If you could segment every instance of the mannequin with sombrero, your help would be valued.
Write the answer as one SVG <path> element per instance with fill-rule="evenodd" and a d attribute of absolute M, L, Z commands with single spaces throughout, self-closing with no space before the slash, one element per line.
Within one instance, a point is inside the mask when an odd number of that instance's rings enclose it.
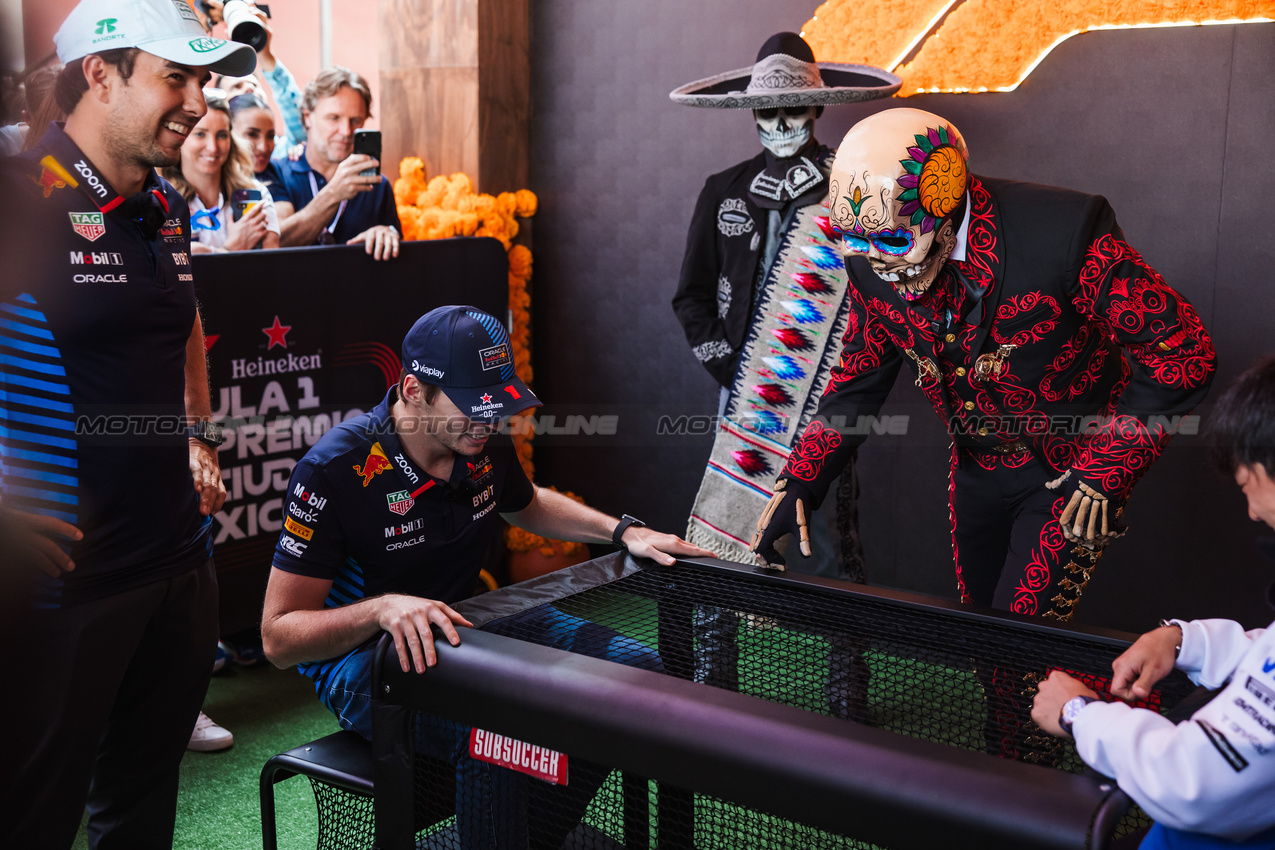
<path fill-rule="evenodd" d="M 873 67 L 816 62 L 809 46 L 795 33 L 780 33 L 767 40 L 753 66 L 684 85 L 669 95 L 674 102 L 697 107 L 752 110 L 763 152 L 707 179 L 696 205 L 673 307 L 695 355 L 721 387 L 718 427 L 709 461 L 689 519 L 686 538 L 730 561 L 763 563 L 748 547 L 758 514 L 771 496 L 773 481 L 793 444 L 815 412 L 847 320 L 845 278 L 826 203 L 833 152 L 814 139 L 814 124 L 825 106 L 887 97 L 901 85 L 897 77 Z M 795 570 L 863 581 L 862 554 L 858 542 L 853 468 L 846 468 L 838 488 L 838 512 L 824 512 L 832 520 L 815 524 L 816 555 L 805 558 L 793 546 L 789 560 Z M 706 606 L 694 610 L 695 680 L 731 689 L 737 684 L 739 613 Z M 858 649 L 844 635 L 828 634 L 829 656 L 823 690 L 832 716 L 866 719 L 867 668 Z"/>
<path fill-rule="evenodd" d="M 771 483 L 798 434 L 813 414 L 844 327 L 845 276 L 828 221 L 826 201 L 833 152 L 814 138 L 814 124 L 825 106 L 887 97 L 901 85 L 896 76 L 869 66 L 816 62 L 808 44 L 796 33 L 784 32 L 767 39 L 753 66 L 690 83 L 671 92 L 673 102 L 695 107 L 752 110 L 763 152 L 707 179 L 692 218 L 678 287 L 672 303 L 695 356 L 721 386 L 721 425 L 688 527 L 688 538 L 732 561 L 755 561 L 748 547 L 758 509 L 766 504 Z M 839 558 L 832 529 L 819 531 L 829 539 L 813 559 L 793 552 L 793 569 L 862 580 L 862 556 L 853 525 L 852 470 L 843 476 L 843 518 L 837 537 L 847 541 Z"/>

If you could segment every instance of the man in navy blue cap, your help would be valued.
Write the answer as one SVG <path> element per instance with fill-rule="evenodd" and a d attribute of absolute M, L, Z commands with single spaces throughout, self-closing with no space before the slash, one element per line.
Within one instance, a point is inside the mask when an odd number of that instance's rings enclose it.
<path fill-rule="evenodd" d="M 520 466 L 510 437 L 497 431 L 500 421 L 541 402 L 515 374 L 510 338 L 497 319 L 472 307 L 441 307 L 420 318 L 403 341 L 403 376 L 376 408 L 329 431 L 294 468 L 285 516 L 265 599 L 262 630 L 265 653 L 278 667 L 296 666 L 315 681 L 317 695 L 345 727 L 370 738 L 371 653 L 382 630 L 392 634 L 401 665 L 421 673 L 436 660 L 430 625 L 437 625 L 452 645 L 461 642 L 456 627 L 472 625 L 449 605 L 471 595 L 490 543 L 501 531 L 500 518 L 546 537 L 625 546 L 635 555 L 672 565 L 675 555 L 703 556 L 711 554 L 677 537 L 653 531 L 631 517 L 614 518 L 531 483 Z M 423 725 L 417 748 L 457 766 L 458 828 L 463 845 L 478 848 L 519 846 L 536 826 L 524 823 L 526 791 L 525 777 L 468 758 L 468 729 L 440 719 Z M 591 653 L 658 670 L 658 656 L 633 640 L 591 626 Z M 574 769 L 565 809 L 576 813 L 558 824 L 566 836 L 596 788 Z M 550 627 L 581 650 L 568 616 L 558 614 Z M 512 814 L 493 818 L 490 805 Z"/>

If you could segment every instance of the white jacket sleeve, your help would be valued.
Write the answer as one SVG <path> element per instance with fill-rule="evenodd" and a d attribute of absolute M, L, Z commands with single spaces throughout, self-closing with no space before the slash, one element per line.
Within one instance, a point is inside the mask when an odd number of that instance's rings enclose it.
<path fill-rule="evenodd" d="M 1116 779 L 1122 789 L 1160 823 L 1174 828 L 1239 840 L 1275 825 L 1275 628 L 1245 633 L 1238 624 L 1214 620 L 1183 624 L 1184 642 L 1178 663 L 1199 683 L 1213 687 L 1229 679 L 1227 687 L 1189 720 L 1176 725 L 1154 712 L 1118 703 L 1092 703 L 1076 716 L 1073 729 L 1079 754 L 1093 768 Z"/>
<path fill-rule="evenodd" d="M 1188 674 L 1192 681 L 1209 689 L 1217 689 L 1229 680 L 1245 655 L 1264 634 L 1267 630 L 1259 629 L 1246 632 L 1237 622 L 1221 619 L 1191 621 L 1171 620 L 1183 631 L 1183 640 L 1176 667 Z"/>

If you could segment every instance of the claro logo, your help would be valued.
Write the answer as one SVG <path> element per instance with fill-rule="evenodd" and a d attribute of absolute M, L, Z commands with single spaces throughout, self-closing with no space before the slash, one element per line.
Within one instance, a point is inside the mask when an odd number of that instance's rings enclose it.
<path fill-rule="evenodd" d="M 80 160 L 74 166 L 76 170 L 85 180 L 98 196 L 104 198 L 108 196 L 108 191 L 101 181 L 91 168 L 86 164 L 84 160 Z"/>

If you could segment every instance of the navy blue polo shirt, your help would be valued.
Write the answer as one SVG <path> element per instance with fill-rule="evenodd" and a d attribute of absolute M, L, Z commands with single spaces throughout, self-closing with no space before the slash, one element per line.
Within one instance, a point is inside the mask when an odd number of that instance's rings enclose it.
<path fill-rule="evenodd" d="M 196 317 L 187 205 L 175 188 L 151 172 L 139 196 L 120 198 L 72 140 L 55 123 L 34 150 L 0 163 L 0 187 L 21 214 L 14 223 L 24 231 L 0 285 L 0 498 L 8 508 L 60 518 L 81 528 L 85 538 L 68 550 L 77 567 L 57 580 L 40 575 L 36 602 L 52 608 L 95 599 L 178 574 L 205 561 L 211 553 L 210 518 L 201 517 L 190 471 L 185 404 L 186 347 Z M 130 214 L 139 201 L 159 213 L 162 226 L 150 239 Z"/>
<path fill-rule="evenodd" d="M 270 193 L 273 200 L 286 200 L 281 189 L 282 180 L 277 162 L 271 160 L 263 171 L 255 173 L 254 177 L 265 186 Z"/>
<path fill-rule="evenodd" d="M 403 233 L 391 184 L 382 173 L 376 188 L 369 192 L 363 192 L 348 201 L 333 230 L 335 244 L 341 245 L 375 225 L 391 225 Z M 274 201 L 291 203 L 295 211 L 299 211 L 311 202 L 315 194 L 309 181 L 312 175 L 319 190 L 328 182 L 319 172 L 312 171 L 304 155 L 295 161 L 285 159 L 277 162 L 280 180 L 279 185 L 269 187 Z"/>
<path fill-rule="evenodd" d="M 334 581 L 325 607 L 338 607 L 384 593 L 399 593 L 453 603 L 471 596 L 492 539 L 502 531 L 500 514 L 520 511 L 531 503 L 534 489 L 518 462 L 510 437 L 495 433 L 476 457 L 458 456 L 448 481 L 433 478 L 407 456 L 395 432 L 390 408 L 398 396 L 393 388 L 376 408 L 327 432 L 295 467 L 289 485 L 284 524 L 272 565 L 287 572 Z"/>

